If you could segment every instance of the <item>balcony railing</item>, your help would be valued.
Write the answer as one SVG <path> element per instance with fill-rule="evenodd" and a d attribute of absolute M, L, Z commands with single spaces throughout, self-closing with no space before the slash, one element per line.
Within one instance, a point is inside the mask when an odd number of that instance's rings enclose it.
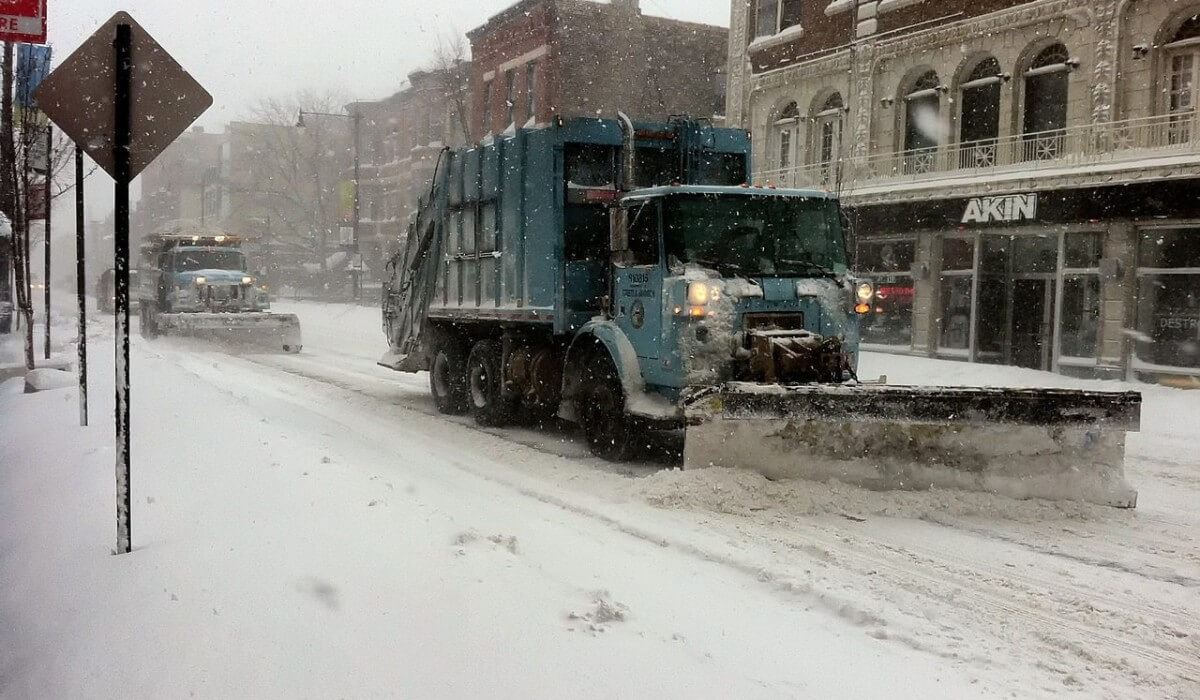
<path fill-rule="evenodd" d="M 1194 154 L 1200 157 L 1200 122 L 1197 111 L 1089 125 L 1051 131 L 1014 135 L 1002 138 L 958 143 L 894 153 L 875 154 L 864 158 L 848 158 L 836 163 L 827 162 L 756 172 L 756 180 L 786 187 L 833 189 L 839 179 L 844 190 L 856 186 L 927 181 L 963 177 L 984 177 L 995 174 L 1088 166 L 1146 161 L 1150 167 L 1155 159 Z"/>

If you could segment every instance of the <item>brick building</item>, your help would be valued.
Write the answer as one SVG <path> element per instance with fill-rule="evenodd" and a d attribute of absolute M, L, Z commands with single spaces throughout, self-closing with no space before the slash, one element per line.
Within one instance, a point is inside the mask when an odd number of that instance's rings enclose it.
<path fill-rule="evenodd" d="M 878 280 L 882 297 L 865 330 L 866 341 L 877 349 L 975 361 L 1012 364 L 1092 376 L 1200 374 L 1200 84 L 1200 0 L 753 0 L 732 3 L 728 119 L 754 132 L 756 178 L 796 186 L 839 190 L 851 220 L 858 270 Z"/>
<path fill-rule="evenodd" d="M 360 183 L 360 246 L 368 272 L 367 281 L 381 279 L 387 258 L 399 249 L 405 233 L 409 216 L 415 210 L 418 199 L 427 192 L 442 146 L 458 147 L 467 143 L 467 78 L 470 62 L 462 62 L 445 68 L 414 71 L 408 75 L 408 86 L 384 100 L 358 102 L 347 106 L 348 113 L 362 113 Z"/>
<path fill-rule="evenodd" d="M 605 4 L 584 0 L 522 0 L 468 33 L 473 61 L 470 81 L 473 140 L 527 124 L 546 123 L 553 116 L 614 116 L 619 109 L 640 120 L 663 120 L 675 113 L 701 118 L 717 117 L 723 111 L 728 32 L 724 28 L 642 15 L 638 0 L 614 0 Z"/>

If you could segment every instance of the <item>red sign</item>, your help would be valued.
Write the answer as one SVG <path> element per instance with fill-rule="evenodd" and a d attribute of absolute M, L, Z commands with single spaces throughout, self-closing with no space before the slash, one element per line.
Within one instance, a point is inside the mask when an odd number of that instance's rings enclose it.
<path fill-rule="evenodd" d="M 46 8 L 48 0 L 0 0 L 0 41 L 17 42 L 36 44 L 45 44 L 47 37 Z"/>

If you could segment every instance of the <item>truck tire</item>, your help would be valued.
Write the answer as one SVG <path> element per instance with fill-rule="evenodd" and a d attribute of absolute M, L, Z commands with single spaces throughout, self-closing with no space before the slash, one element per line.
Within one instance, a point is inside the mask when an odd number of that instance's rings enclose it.
<path fill-rule="evenodd" d="M 465 378 L 471 412 L 479 425 L 489 427 L 499 427 L 510 421 L 515 405 L 503 396 L 501 369 L 501 344 L 495 340 L 481 340 L 473 346 L 467 360 Z"/>
<path fill-rule="evenodd" d="M 445 340 L 436 344 L 429 372 L 430 390 L 439 413 L 449 415 L 461 415 L 467 412 L 469 404 L 466 380 L 466 362 L 461 344 L 452 340 Z"/>
<path fill-rule="evenodd" d="M 148 340 L 152 340 L 158 337 L 158 331 L 157 320 L 153 308 L 150 304 L 143 303 L 139 305 L 139 321 L 140 333 L 142 337 Z"/>
<path fill-rule="evenodd" d="M 637 444 L 637 431 L 631 418 L 625 411 L 625 401 L 624 390 L 612 361 L 606 356 L 597 356 L 584 369 L 584 375 L 577 404 L 589 449 L 594 456 L 613 462 L 622 462 L 631 459 Z"/>

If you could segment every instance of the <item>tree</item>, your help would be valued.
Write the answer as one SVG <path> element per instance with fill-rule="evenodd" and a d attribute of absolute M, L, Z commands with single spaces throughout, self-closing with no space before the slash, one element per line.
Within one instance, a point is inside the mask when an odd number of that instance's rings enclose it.
<path fill-rule="evenodd" d="M 270 235 L 282 233 L 284 238 L 307 241 L 314 248 L 323 266 L 326 255 L 327 238 L 338 217 L 338 189 L 351 158 L 351 120 L 341 118 L 309 115 L 310 112 L 341 114 L 346 101 L 337 94 L 302 91 L 286 98 L 264 98 L 252 109 L 250 121 L 230 124 L 230 163 L 231 223 L 245 230 L 257 230 Z M 303 127 L 296 126 L 300 110 L 305 112 Z M 268 220 L 273 231 L 262 231 Z"/>
<path fill-rule="evenodd" d="M 436 75 L 450 112 L 450 123 L 459 130 L 458 134 L 449 133 L 448 143 L 467 143 L 471 133 L 469 119 L 470 112 L 469 99 L 469 89 L 470 67 L 469 49 L 463 36 L 456 32 L 447 36 L 441 36 L 435 49 L 432 67 L 432 72 Z"/>

